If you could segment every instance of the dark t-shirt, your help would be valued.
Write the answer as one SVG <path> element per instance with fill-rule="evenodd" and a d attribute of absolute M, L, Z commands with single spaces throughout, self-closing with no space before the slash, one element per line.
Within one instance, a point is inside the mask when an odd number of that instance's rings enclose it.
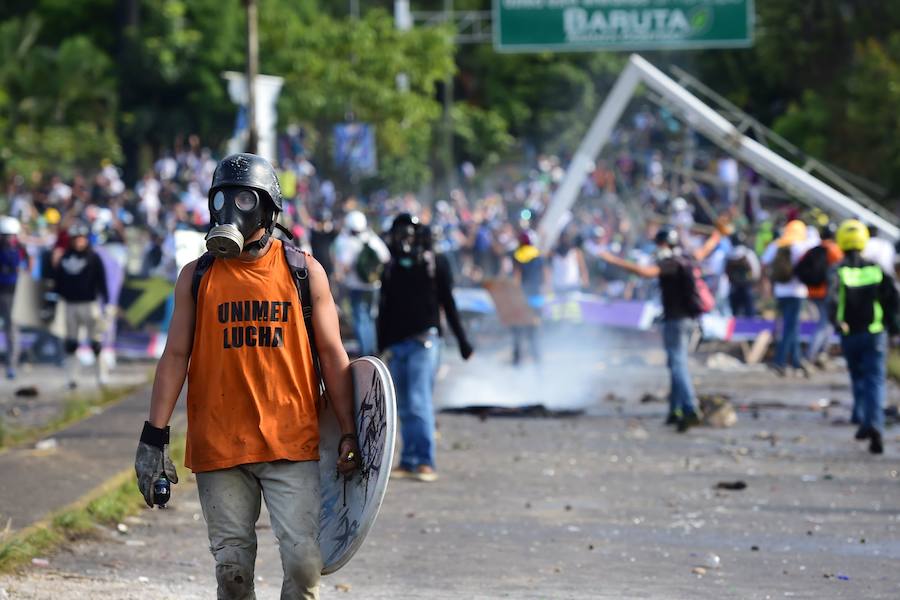
<path fill-rule="evenodd" d="M 674 257 L 659 260 L 658 265 L 660 269 L 659 282 L 661 291 L 663 310 L 663 319 L 670 320 L 688 318 L 694 318 L 688 307 L 689 299 L 688 295 L 691 291 L 686 287 L 686 281 L 690 274 L 685 272 L 686 267 L 683 262 Z"/>
<path fill-rule="evenodd" d="M 99 256 L 89 249 L 85 252 L 79 252 L 69 248 L 63 255 L 54 273 L 57 293 L 67 302 L 91 302 L 100 298 L 104 303 L 108 302 L 105 268 Z"/>
<path fill-rule="evenodd" d="M 453 281 L 449 263 L 444 255 L 432 255 L 433 265 L 427 259 L 409 267 L 403 267 L 395 259 L 388 264 L 382 276 L 380 307 L 377 323 L 378 345 L 380 350 L 397 343 L 424 333 L 433 328 L 440 330 L 440 308 L 444 310 L 448 323 L 462 346 L 467 341 L 452 294 Z"/>
<path fill-rule="evenodd" d="M 544 276 L 544 258 L 540 256 L 528 262 L 514 261 L 514 265 L 521 275 L 521 286 L 524 294 L 528 297 L 537 296 L 541 295 L 542 291 Z"/>

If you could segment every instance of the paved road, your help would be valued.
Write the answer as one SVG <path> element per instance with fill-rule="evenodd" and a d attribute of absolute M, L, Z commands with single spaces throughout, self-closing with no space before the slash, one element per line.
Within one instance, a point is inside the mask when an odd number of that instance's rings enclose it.
<path fill-rule="evenodd" d="M 664 372 L 652 363 L 621 354 L 594 371 L 595 392 L 583 417 L 549 419 L 440 415 L 439 483 L 392 482 L 379 519 L 360 553 L 340 572 L 323 580 L 322 598 L 710 598 L 900 598 L 900 439 L 897 428 L 888 431 L 886 455 L 874 458 L 852 440 L 852 428 L 839 422 L 847 416 L 850 395 L 842 373 L 820 375 L 812 380 L 776 379 L 764 372 L 696 369 L 700 392 L 729 392 L 738 403 L 781 401 L 786 407 L 741 413 L 737 426 L 727 429 L 700 428 L 680 436 L 660 424 L 665 408 L 661 403 L 641 403 L 640 398 L 665 386 Z M 127 534 L 103 530 L 94 539 L 78 541 L 49 557 L 50 567 L 29 567 L 20 575 L 0 579 L 0 585 L 14 598 L 210 598 L 215 581 L 195 489 L 189 481 L 176 487 L 171 510 L 146 511 L 129 521 Z M 277 599 L 281 573 L 273 535 L 262 518 L 257 586 L 260 599 Z M 445 394 L 473 368 L 453 363 L 441 387 Z M 713 489 L 719 481 L 747 483 L 742 492 Z M 809 409 L 823 398 L 841 404 L 826 411 Z"/>

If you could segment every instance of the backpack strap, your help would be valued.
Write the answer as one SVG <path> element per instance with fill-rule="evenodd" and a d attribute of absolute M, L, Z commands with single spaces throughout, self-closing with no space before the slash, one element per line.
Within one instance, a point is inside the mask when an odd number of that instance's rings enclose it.
<path fill-rule="evenodd" d="M 326 392 L 316 345 L 314 327 L 312 322 L 313 304 L 306 253 L 292 244 L 282 243 L 284 254 L 299 296 L 301 309 L 308 338 L 320 395 L 324 397 Z"/>
<path fill-rule="evenodd" d="M 216 257 L 207 251 L 198 259 L 194 273 L 193 273 L 191 289 L 193 298 L 196 306 L 198 300 L 200 283 L 204 275 L 212 265 Z"/>

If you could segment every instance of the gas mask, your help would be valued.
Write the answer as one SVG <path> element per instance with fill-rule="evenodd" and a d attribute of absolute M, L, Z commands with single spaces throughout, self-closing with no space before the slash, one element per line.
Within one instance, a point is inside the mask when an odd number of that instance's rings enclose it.
<path fill-rule="evenodd" d="M 272 210 L 265 206 L 265 198 L 254 189 L 245 187 L 228 187 L 217 190 L 210 202 L 210 211 L 213 225 L 206 237 L 206 246 L 209 252 L 218 258 L 233 258 L 239 256 L 245 249 L 246 239 L 254 234 L 258 229 L 269 227 Z"/>
<path fill-rule="evenodd" d="M 416 226 L 412 224 L 405 224 L 398 227 L 394 227 L 391 233 L 391 251 L 400 266 L 408 268 L 414 265 L 418 260 L 419 249 L 417 243 Z"/>

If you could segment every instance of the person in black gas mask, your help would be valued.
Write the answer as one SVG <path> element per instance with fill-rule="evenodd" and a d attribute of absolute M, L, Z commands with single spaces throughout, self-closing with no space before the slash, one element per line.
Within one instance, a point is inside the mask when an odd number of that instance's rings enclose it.
<path fill-rule="evenodd" d="M 402 440 L 401 464 L 394 472 L 394 476 L 429 482 L 437 480 L 435 468 L 434 415 L 432 404 L 432 393 L 439 354 L 441 308 L 458 342 L 461 355 L 467 361 L 473 351 L 461 323 L 452 294 L 453 281 L 449 264 L 445 256 L 433 252 L 431 230 L 409 214 L 404 213 L 395 218 L 389 233 L 389 243 L 392 259 L 383 272 L 377 331 L 379 352 L 389 352 L 388 363 L 396 388 Z"/>
<path fill-rule="evenodd" d="M 148 506 L 166 504 L 169 494 L 158 497 L 156 482 L 163 477 L 175 485 L 179 478 L 168 452 L 169 421 L 187 377 L 187 426 L 185 466 L 193 470 L 215 564 L 218 598 L 253 599 L 257 543 L 256 524 L 264 498 L 279 547 L 283 569 L 282 598 L 317 599 L 322 558 L 317 540 L 321 508 L 318 409 L 322 382 L 341 430 L 337 471 L 349 476 L 359 465 L 349 361 L 341 340 L 338 318 L 325 271 L 314 258 L 272 236 L 283 202 L 277 175 L 268 160 L 252 154 L 235 154 L 221 160 L 214 173 L 208 199 L 212 221 L 207 240 L 208 253 L 184 267 L 175 286 L 175 305 L 165 349 L 157 367 L 149 410 L 134 459 L 138 486 Z"/>
<path fill-rule="evenodd" d="M 207 251 L 217 258 L 235 258 L 245 252 L 252 256 L 258 256 L 263 248 L 267 248 L 274 229 L 278 226 L 289 238 L 293 235 L 274 221 L 283 208 L 279 183 L 274 171 L 266 161 L 252 154 L 234 154 L 223 160 L 216 170 L 212 184 L 210 205 L 211 227 L 206 238 Z M 260 229 L 264 230 L 263 236 L 251 242 L 245 242 Z M 260 190 L 274 190 L 263 195 Z M 250 187 L 246 182 L 254 182 Z"/>

